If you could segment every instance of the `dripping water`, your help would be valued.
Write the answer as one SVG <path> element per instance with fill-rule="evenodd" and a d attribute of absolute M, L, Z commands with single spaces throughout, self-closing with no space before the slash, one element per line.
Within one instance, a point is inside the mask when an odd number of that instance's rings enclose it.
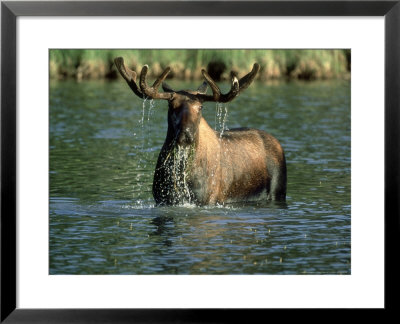
<path fill-rule="evenodd" d="M 226 124 L 228 113 L 228 107 L 222 103 L 216 103 L 216 107 L 215 124 L 215 130 L 220 133 L 220 139 L 223 135 L 224 131 L 228 129 L 227 127 L 226 129 Z"/>
<path fill-rule="evenodd" d="M 172 170 L 174 185 L 174 189 L 176 192 L 178 200 L 181 204 L 184 203 L 191 203 L 191 196 L 187 178 L 188 174 L 189 160 L 192 147 L 184 147 L 177 145 L 173 147 L 174 151 L 174 158 L 172 166 Z"/>
<path fill-rule="evenodd" d="M 223 133 L 225 130 L 227 118 L 228 113 L 228 109 L 226 105 L 224 107 L 224 115 L 222 120 L 222 124 L 220 134 L 220 138 L 222 137 Z M 227 127 L 226 130 L 228 129 Z"/>
<path fill-rule="evenodd" d="M 147 115 L 147 132 L 146 130 L 147 136 L 145 136 L 147 140 L 147 148 L 150 148 L 151 143 L 150 142 L 150 137 L 149 135 L 151 131 L 150 126 L 150 118 L 153 114 L 155 106 L 155 103 L 153 99 L 151 99 L 149 103 L 149 107 Z M 143 139 L 143 143 L 145 140 L 146 139 Z"/>
<path fill-rule="evenodd" d="M 139 119 L 139 124 L 141 128 L 141 152 L 145 151 L 144 150 L 144 142 L 145 138 L 144 133 L 144 125 L 145 121 L 146 105 L 148 97 L 144 98 L 142 105 L 142 115 L 140 121 Z"/>
<path fill-rule="evenodd" d="M 135 152 L 138 158 L 136 168 L 136 184 L 133 191 L 142 194 L 144 189 L 147 189 L 146 180 L 146 173 L 147 163 L 149 159 L 148 152 L 147 152 L 150 145 L 150 137 L 145 135 L 147 135 L 150 133 L 150 118 L 152 115 L 154 110 L 155 104 L 152 99 L 144 98 L 142 104 L 142 113 L 137 125 L 133 131 L 133 136 L 137 139 L 136 143 L 137 143 L 134 147 Z"/>

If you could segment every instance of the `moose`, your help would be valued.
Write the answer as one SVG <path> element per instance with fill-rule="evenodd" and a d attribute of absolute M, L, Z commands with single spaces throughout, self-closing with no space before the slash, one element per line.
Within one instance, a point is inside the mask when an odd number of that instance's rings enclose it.
<path fill-rule="evenodd" d="M 159 154 L 154 175 L 152 190 L 156 205 L 177 205 L 187 203 L 199 205 L 213 205 L 256 200 L 264 197 L 268 200 L 281 201 L 286 200 L 286 164 L 284 152 L 278 140 L 265 131 L 248 128 L 237 128 L 219 132 L 213 129 L 202 116 L 202 104 L 206 102 L 227 103 L 231 101 L 252 83 L 260 68 L 259 64 L 255 63 L 250 73 L 239 79 L 236 72 L 231 72 L 231 88 L 227 93 L 223 94 L 217 84 L 204 69 L 201 71 L 205 81 L 196 91 L 183 90 L 175 91 L 164 82 L 170 70 L 168 66 L 150 87 L 147 83 L 146 76 L 149 68 L 146 64 L 142 69 L 139 78 L 139 86 L 136 82 L 137 74 L 126 66 L 122 57 L 118 57 L 114 61 L 119 72 L 134 93 L 142 99 L 163 99 L 168 101 L 168 126 L 166 138 Z M 207 94 L 208 84 L 212 91 L 212 95 Z M 161 84 L 164 92 L 157 91 Z"/>

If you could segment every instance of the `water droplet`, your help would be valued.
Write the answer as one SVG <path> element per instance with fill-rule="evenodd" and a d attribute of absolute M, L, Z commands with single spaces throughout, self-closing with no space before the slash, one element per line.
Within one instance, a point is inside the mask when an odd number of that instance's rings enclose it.
<path fill-rule="evenodd" d="M 225 129 L 225 125 L 227 120 L 228 110 L 228 106 L 221 103 L 216 103 L 216 107 L 215 124 L 215 130 L 220 132 L 220 138 L 222 137 Z"/>

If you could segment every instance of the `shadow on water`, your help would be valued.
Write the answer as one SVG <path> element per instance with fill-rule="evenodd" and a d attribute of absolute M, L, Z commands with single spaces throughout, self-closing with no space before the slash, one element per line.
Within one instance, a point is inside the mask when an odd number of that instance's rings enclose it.
<path fill-rule="evenodd" d="M 155 164 L 166 133 L 166 118 L 167 110 L 165 102 L 142 102 L 129 92 L 123 82 L 102 83 L 98 82 L 62 82 L 50 84 L 50 270 L 50 274 L 351 274 L 351 269 L 350 138 L 350 82 L 283 83 L 270 85 L 255 84 L 227 107 L 213 104 L 205 104 L 204 115 L 211 126 L 217 130 L 245 126 L 266 130 L 279 139 L 286 153 L 288 169 L 288 194 L 286 203 L 261 201 L 202 207 L 189 205 L 169 207 L 155 207 L 151 191 Z M 191 88 L 199 85 L 177 83 L 170 86 L 178 88 Z M 252 107 L 251 114 L 247 107 L 250 103 Z"/>

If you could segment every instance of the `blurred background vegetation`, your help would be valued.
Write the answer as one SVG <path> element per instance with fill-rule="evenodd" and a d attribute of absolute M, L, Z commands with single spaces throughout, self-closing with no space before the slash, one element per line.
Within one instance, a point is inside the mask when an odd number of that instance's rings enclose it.
<path fill-rule="evenodd" d="M 162 49 L 136 49 L 132 50 L 122 49 L 51 49 L 49 71 L 51 79 L 68 79 L 72 78 L 77 80 L 106 79 L 114 79 L 118 77 L 117 71 L 113 62 L 114 58 L 120 56 L 124 57 L 126 65 L 139 73 L 144 63 L 150 66 L 149 75 L 153 77 L 158 76 L 166 66 L 171 66 L 171 71 L 168 77 L 186 80 L 202 79 L 201 69 L 206 68 L 211 76 L 217 81 L 228 79 L 231 70 L 238 72 L 240 77 L 250 71 L 254 62 L 258 62 L 262 67 L 257 78 L 261 80 L 280 79 L 296 79 L 309 80 L 332 79 L 350 79 L 351 61 L 351 49 L 296 49 L 292 50 L 284 49 L 269 50 L 225 49 L 182 49 L 178 50 Z"/>

